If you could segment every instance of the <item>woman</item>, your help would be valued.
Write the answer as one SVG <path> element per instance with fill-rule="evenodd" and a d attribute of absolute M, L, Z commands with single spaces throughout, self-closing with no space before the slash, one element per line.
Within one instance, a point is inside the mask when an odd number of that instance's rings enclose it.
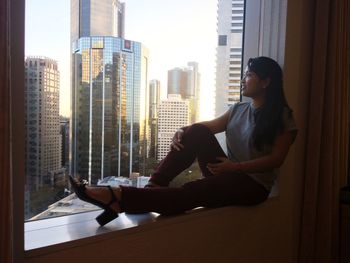
<path fill-rule="evenodd" d="M 266 200 L 275 181 L 277 174 L 276 169 L 281 166 L 296 136 L 297 131 L 291 110 L 288 105 L 283 92 L 282 70 L 274 60 L 266 57 L 257 57 L 249 60 L 241 84 L 242 95 L 252 98 L 252 102 L 241 102 L 230 107 L 226 113 L 216 119 L 195 124 L 178 130 L 174 136 L 170 152 L 161 162 L 151 177 L 148 185 L 143 189 L 132 187 L 88 187 L 70 177 L 73 188 L 79 198 L 103 208 L 104 212 L 96 218 L 100 225 L 104 225 L 118 216 L 120 212 L 136 213 L 153 212 L 164 214 L 171 214 L 180 213 L 199 206 L 208 207 L 220 207 L 230 205 L 256 205 Z M 203 179 L 187 183 L 179 188 L 172 188 L 168 187 L 169 182 L 181 172 L 190 166 L 197 159 L 202 172 Z M 220 146 L 214 134 L 225 131 L 228 151 L 227 157 Z"/>

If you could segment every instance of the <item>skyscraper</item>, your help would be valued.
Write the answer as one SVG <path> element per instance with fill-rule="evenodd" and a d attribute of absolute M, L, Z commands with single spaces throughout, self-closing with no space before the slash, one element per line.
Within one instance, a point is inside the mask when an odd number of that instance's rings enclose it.
<path fill-rule="evenodd" d="M 198 62 L 188 62 L 187 67 L 181 68 L 175 68 L 168 71 L 168 94 L 180 94 L 183 99 L 188 99 L 196 97 L 199 97 L 200 87 L 200 74 L 198 70 Z"/>
<path fill-rule="evenodd" d="M 117 0 L 71 0 L 71 41 L 73 42 L 82 37 L 99 36 L 111 36 L 124 38 L 125 18 L 125 3 L 121 3 Z"/>
<path fill-rule="evenodd" d="M 25 111 L 26 145 L 26 185 L 27 189 L 30 193 L 40 189 L 43 185 L 48 185 L 52 186 L 57 179 L 64 176 L 64 171 L 61 164 L 61 142 L 60 127 L 59 104 L 59 72 L 57 66 L 57 62 L 51 59 L 43 57 L 28 57 L 25 61 L 25 82 L 26 86 L 25 101 Z"/>
<path fill-rule="evenodd" d="M 148 110 L 149 101 L 147 73 L 148 61 L 148 50 L 140 43 L 114 37 L 82 37 L 73 44 L 74 50 L 72 62 L 72 114 L 71 119 L 72 135 L 71 150 L 72 154 L 71 161 L 71 173 L 82 177 L 94 184 L 100 179 L 109 176 L 121 176 L 128 177 L 131 172 L 143 172 L 149 148 L 148 135 Z"/>
<path fill-rule="evenodd" d="M 151 80 L 150 83 L 150 90 L 149 88 L 150 95 L 149 99 L 150 99 L 149 109 L 150 133 L 150 148 L 149 157 L 153 158 L 157 158 L 157 152 L 158 130 L 158 122 L 160 98 L 160 81 L 158 80 Z"/>
<path fill-rule="evenodd" d="M 70 167 L 71 173 L 86 179 L 92 184 L 96 184 L 98 180 L 108 176 L 123 176 L 128 177 L 131 172 L 143 172 L 149 149 L 148 108 L 149 100 L 147 75 L 148 71 L 148 50 L 140 43 L 123 39 L 124 33 L 124 4 L 116 0 L 73 0 L 71 4 L 71 22 L 72 58 L 71 155 Z"/>
<path fill-rule="evenodd" d="M 243 30 L 244 16 L 244 0 L 218 0 L 218 41 L 217 54 L 216 77 L 216 89 L 215 112 L 216 117 L 220 115 L 226 111 L 230 105 L 240 101 L 240 87 L 241 71 Z"/>
<path fill-rule="evenodd" d="M 188 73 L 182 68 L 175 68 L 168 71 L 168 87 L 167 85 L 168 94 L 180 94 L 183 99 L 190 97 L 191 95 L 188 85 Z"/>
<path fill-rule="evenodd" d="M 177 129 L 188 125 L 190 120 L 189 109 L 189 101 L 181 98 L 181 95 L 177 94 L 169 94 L 167 100 L 161 101 L 159 108 L 159 121 L 158 144 L 158 154 L 157 158 L 160 162 L 166 155 L 168 153 L 172 138 Z"/>
<path fill-rule="evenodd" d="M 193 123 L 199 120 L 199 110 L 200 104 L 199 106 L 200 96 L 200 74 L 198 70 L 198 62 L 189 62 L 186 68 L 175 68 L 168 71 L 168 94 L 180 94 L 183 99 L 189 100 L 190 116 L 190 123 Z"/>
<path fill-rule="evenodd" d="M 218 0 L 218 20 L 217 24 L 218 40 L 216 66 L 216 80 L 215 103 L 215 117 L 222 115 L 230 106 L 240 101 L 240 89 L 241 69 L 242 59 L 243 37 L 244 9 L 244 0 Z M 222 133 L 216 135 L 217 138 L 222 148 L 226 151 L 226 143 L 224 134 Z"/>

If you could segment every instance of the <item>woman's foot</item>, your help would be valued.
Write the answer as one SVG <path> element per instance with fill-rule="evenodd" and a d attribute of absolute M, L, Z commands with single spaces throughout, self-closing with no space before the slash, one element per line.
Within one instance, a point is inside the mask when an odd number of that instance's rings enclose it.
<path fill-rule="evenodd" d="M 99 187 L 87 186 L 85 192 L 88 196 L 106 205 L 107 205 L 111 202 L 113 198 L 111 195 L 112 194 L 108 187 Z M 119 203 L 121 199 L 121 189 L 118 187 L 112 187 L 112 189 L 113 193 L 117 200 L 117 201 L 110 204 L 110 208 L 117 213 L 120 213 L 121 211 Z"/>
<path fill-rule="evenodd" d="M 113 188 L 110 186 L 87 187 L 85 182 L 80 182 L 71 176 L 69 176 L 70 183 L 77 197 L 84 201 L 88 202 L 97 206 L 103 209 L 103 211 L 100 215 L 96 217 L 97 222 L 102 226 L 108 223 L 119 216 L 117 215 L 122 211 L 119 204 L 121 199 L 121 188 Z"/>

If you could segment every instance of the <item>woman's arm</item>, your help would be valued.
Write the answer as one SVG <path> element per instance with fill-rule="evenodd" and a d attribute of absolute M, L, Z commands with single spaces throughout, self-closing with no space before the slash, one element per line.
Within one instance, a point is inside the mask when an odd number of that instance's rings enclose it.
<path fill-rule="evenodd" d="M 214 134 L 222 132 L 224 132 L 226 129 L 227 124 L 230 112 L 230 110 L 229 108 L 224 114 L 219 117 L 212 120 L 208 121 L 199 122 L 199 123 L 208 127 L 211 131 Z"/>
<path fill-rule="evenodd" d="M 226 129 L 227 124 L 230 112 L 229 108 L 224 114 L 217 118 L 210 121 L 198 122 L 200 124 L 207 126 L 213 134 L 219 133 L 225 131 Z M 181 144 L 182 137 L 186 128 L 190 127 L 188 126 L 178 129 L 173 137 L 171 145 L 170 144 L 171 149 L 175 149 L 175 150 L 179 151 L 184 148 L 183 144 Z"/>
<path fill-rule="evenodd" d="M 208 164 L 208 169 L 214 174 L 219 174 L 225 172 L 229 172 L 236 171 L 240 170 L 246 172 L 264 172 L 271 171 L 275 168 L 280 167 L 283 163 L 288 153 L 290 147 L 293 141 L 293 136 L 292 132 L 287 132 L 280 135 L 276 138 L 273 148 L 272 153 L 268 155 L 255 159 L 239 163 L 232 161 L 226 158 L 218 158 L 218 160 L 222 162 L 218 163 L 214 163 Z"/>
<path fill-rule="evenodd" d="M 276 138 L 273 148 L 272 153 L 266 156 L 261 157 L 256 159 L 240 163 L 242 171 L 251 172 L 259 172 L 270 171 L 275 168 L 279 168 L 283 163 L 288 153 L 290 147 L 293 141 L 293 136 L 292 132 L 287 132 L 280 135 Z"/>

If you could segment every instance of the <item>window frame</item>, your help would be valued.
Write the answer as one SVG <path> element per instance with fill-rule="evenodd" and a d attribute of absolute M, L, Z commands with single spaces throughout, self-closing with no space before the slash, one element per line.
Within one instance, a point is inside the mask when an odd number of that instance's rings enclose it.
<path fill-rule="evenodd" d="M 11 59 L 10 68 L 10 81 L 11 93 L 10 97 L 11 107 L 11 118 L 10 122 L 12 131 L 11 135 L 13 139 L 11 142 L 12 147 L 11 152 L 16 161 L 12 167 L 12 182 L 13 226 L 12 230 L 13 238 L 13 262 L 24 262 L 25 257 L 24 244 L 24 186 L 25 182 L 24 169 L 24 112 L 22 108 L 24 104 L 24 67 L 23 60 L 24 56 L 25 12 L 25 0 L 7 0 L 9 7 L 10 47 L 10 55 Z M 274 51 L 277 51 L 277 61 L 283 66 L 284 58 L 286 21 L 267 20 L 268 15 L 271 15 L 271 10 L 275 10 L 274 14 L 281 12 L 278 16 L 280 19 L 286 17 L 287 5 L 287 0 L 278 1 L 277 6 L 273 7 L 264 0 L 259 0 L 258 7 L 256 2 L 246 1 L 243 36 L 243 54 L 242 65 L 245 65 L 249 57 L 261 55 L 271 56 L 276 58 Z M 271 25 L 276 25 L 277 28 L 285 30 L 277 30 L 277 34 L 271 35 L 272 30 Z M 248 100 L 243 96 L 242 101 Z M 266 30 L 269 25 L 271 30 Z M 250 34 L 244 34 L 244 32 L 250 32 Z"/>
<path fill-rule="evenodd" d="M 23 262 L 24 256 L 24 207 L 25 163 L 24 144 L 25 146 L 24 131 L 24 111 L 23 109 L 25 92 L 24 91 L 24 70 L 25 72 L 24 62 L 25 10 L 25 0 L 12 0 L 7 2 L 9 3 L 9 20 L 10 42 L 10 92 L 11 114 L 10 118 L 11 132 L 11 147 L 12 163 L 11 167 L 12 191 L 13 234 L 13 262 Z"/>

